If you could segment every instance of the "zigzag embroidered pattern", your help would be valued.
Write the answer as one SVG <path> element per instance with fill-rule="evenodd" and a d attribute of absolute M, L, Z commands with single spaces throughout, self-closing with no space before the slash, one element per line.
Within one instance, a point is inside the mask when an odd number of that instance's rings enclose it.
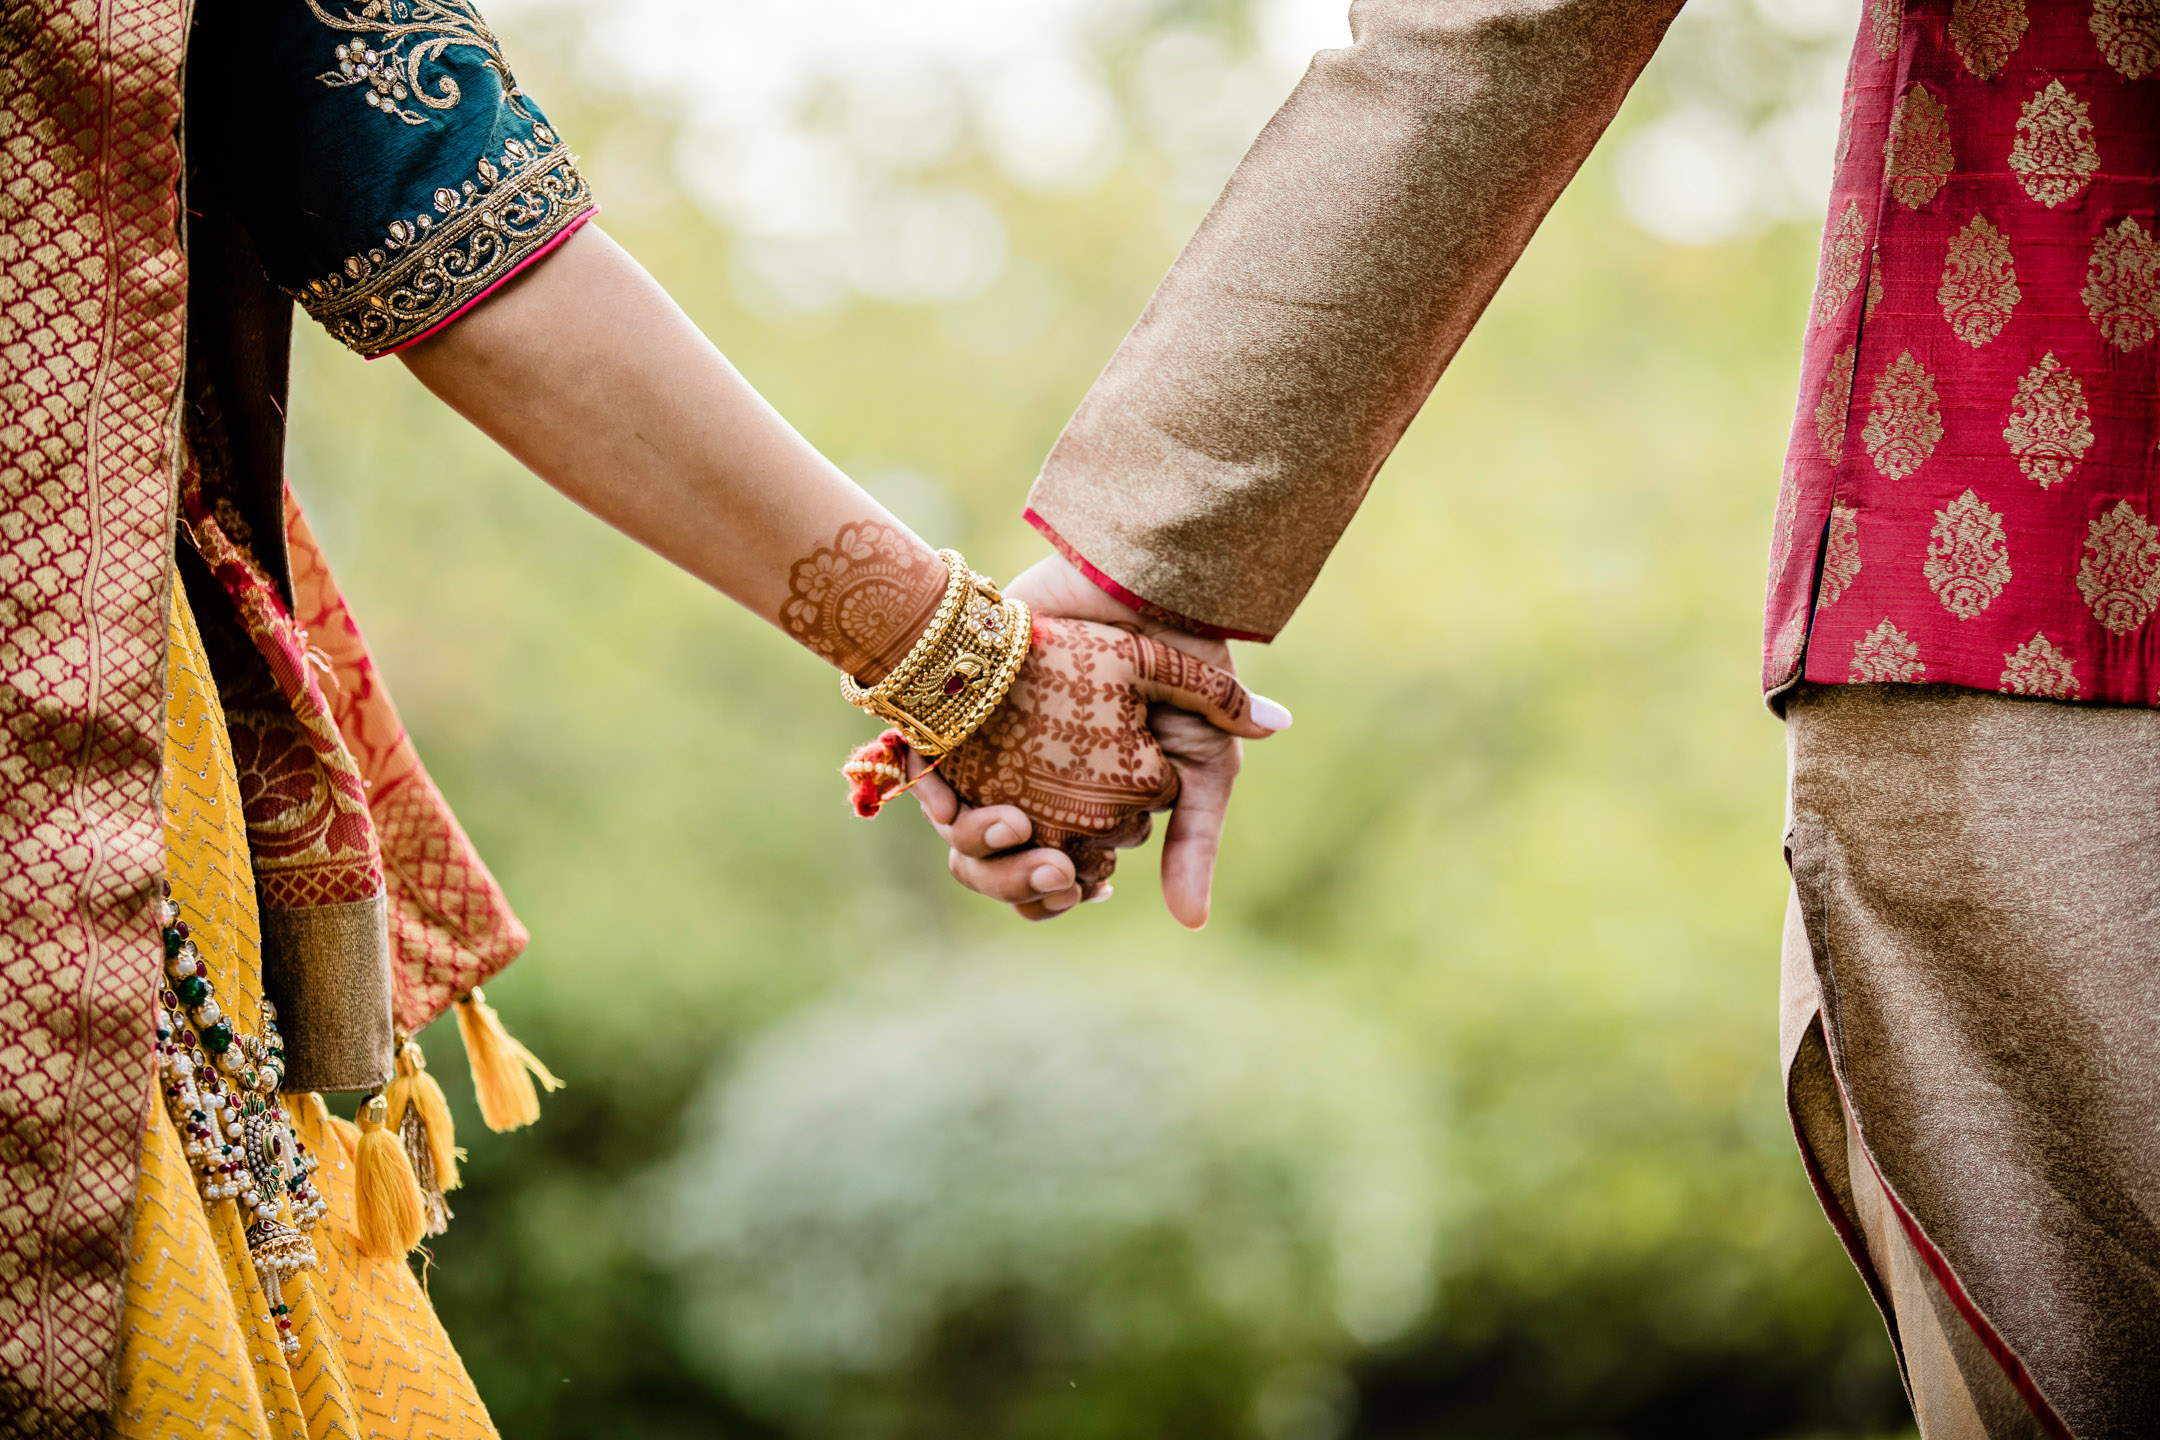
<path fill-rule="evenodd" d="M 298 1277 L 287 1291 L 301 1354 L 287 1364 L 246 1249 L 245 1231 L 231 1201 L 205 1208 L 163 1103 L 153 1107 L 145 1146 L 142 1185 L 127 1262 L 118 1385 L 111 1433 L 126 1439 L 201 1435 L 266 1440 L 393 1440 L 493 1440 L 496 1431 L 413 1274 L 402 1261 L 372 1261 L 354 1253 L 351 1155 L 316 1098 L 290 1099 L 302 1138 L 322 1159 L 318 1182 L 333 1208 L 313 1234 L 321 1268 Z M 169 673 L 165 800 L 169 879 L 199 939 L 214 982 L 244 1024 L 260 1002 L 260 939 L 238 789 L 223 719 L 186 597 L 175 582 Z"/>

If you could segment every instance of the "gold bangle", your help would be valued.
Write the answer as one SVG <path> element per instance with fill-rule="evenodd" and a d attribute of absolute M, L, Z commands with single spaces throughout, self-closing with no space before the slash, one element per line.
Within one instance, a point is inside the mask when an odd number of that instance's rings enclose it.
<path fill-rule="evenodd" d="M 948 568 L 948 587 L 929 625 L 903 660 L 875 687 L 863 687 L 850 676 L 842 677 L 842 692 L 849 703 L 889 722 L 923 756 L 936 760 L 965 742 L 1005 699 L 1028 653 L 1033 619 L 1025 602 L 1004 597 L 988 578 L 972 571 L 957 550 L 938 551 Z"/>

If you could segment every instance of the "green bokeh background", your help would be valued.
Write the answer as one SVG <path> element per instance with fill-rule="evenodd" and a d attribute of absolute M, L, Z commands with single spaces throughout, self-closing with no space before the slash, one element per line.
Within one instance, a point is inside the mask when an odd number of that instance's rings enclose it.
<path fill-rule="evenodd" d="M 389 363 L 362 364 L 302 326 L 293 396 L 291 470 L 427 760 L 536 938 L 489 998 L 568 1083 L 533 1130 L 499 1138 L 478 1126 L 450 1026 L 425 1037 L 473 1158 L 428 1284 L 505 1435 L 1020 1440 L 1886 1435 L 1909 1426 L 1881 1325 L 1810 1196 L 1784 1117 L 1774 1053 L 1782 735 L 1756 688 L 1761 573 L 1815 253 L 1806 225 L 1690 248 L 1650 239 L 1621 215 L 1608 140 L 1555 212 L 1401 446 L 1296 622 L 1238 663 L 1299 722 L 1248 753 L 1207 931 L 1182 933 L 1156 899 L 1152 849 L 1128 857 L 1114 902 L 1035 928 L 959 891 L 913 815 L 854 821 L 834 767 L 868 730 L 815 659 L 553 495 Z M 1042 553 L 1017 513 L 1031 473 L 1177 248 L 1143 147 L 1088 194 L 1051 199 L 1016 188 L 963 146 L 943 167 L 998 206 L 1011 254 L 989 291 L 960 303 L 787 313 L 740 297 L 729 236 L 666 178 L 674 119 L 589 77 L 571 23 L 544 9 L 502 28 L 523 80 L 586 153 L 605 221 L 786 416 L 929 537 L 1005 574 Z M 836 1254 L 881 1267 L 884 1350 L 849 1362 L 758 1311 L 774 1295 L 817 1317 Z M 1344 1254 L 1364 1243 L 1421 1313 L 1359 1326 L 1330 1306 Z M 1241 13 L 1221 7 L 1171 16 L 1241 43 Z M 892 1199 L 892 1175 L 921 1163 L 928 1188 Z M 1213 1254 L 1271 1280 L 1209 1281 Z M 1660 104 L 1655 72 L 1615 137 Z M 1361 1219 L 1361 1182 L 1402 1203 Z M 1070 1039 L 1071 1070 L 1029 1066 Z"/>

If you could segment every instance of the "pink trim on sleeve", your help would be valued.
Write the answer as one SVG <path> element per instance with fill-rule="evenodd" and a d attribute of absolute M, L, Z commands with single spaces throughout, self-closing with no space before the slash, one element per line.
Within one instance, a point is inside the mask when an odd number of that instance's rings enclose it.
<path fill-rule="evenodd" d="M 366 357 L 370 360 L 384 358 L 438 335 L 527 269 L 552 252 L 599 213 L 600 207 L 596 204 L 576 216 L 539 248 L 521 260 L 507 272 L 445 318 L 418 334 L 394 346 Z"/>
<path fill-rule="evenodd" d="M 1095 566 L 1061 536 L 1039 512 L 1030 506 L 1024 512 L 1024 518 L 1091 582 L 1121 604 L 1142 615 L 1190 633 L 1209 638 L 1269 643 L 1273 635 L 1227 628 L 1196 620 L 1151 602 L 1127 589 Z"/>

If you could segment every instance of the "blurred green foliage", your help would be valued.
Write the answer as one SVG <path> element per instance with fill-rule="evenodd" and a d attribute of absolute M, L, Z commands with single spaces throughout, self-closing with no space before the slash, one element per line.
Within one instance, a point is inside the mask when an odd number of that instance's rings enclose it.
<path fill-rule="evenodd" d="M 905 813 L 865 826 L 847 814 L 835 765 L 866 729 L 813 657 L 573 509 L 434 402 L 394 363 L 361 364 L 303 326 L 293 398 L 292 470 L 429 763 L 537 938 L 489 997 L 568 1083 L 533 1131 L 498 1138 L 478 1126 L 449 1026 L 426 1037 L 473 1156 L 428 1279 L 444 1319 L 507 1435 L 1032 1440 L 1871 1435 L 1908 1423 L 1881 1326 L 1814 1203 L 1789 1139 L 1774 1057 L 1782 735 L 1756 694 L 1760 578 L 1814 253 L 1799 227 L 1692 251 L 1652 242 L 1618 218 L 1607 147 L 1567 195 L 1407 438 L 1296 623 L 1239 663 L 1300 721 L 1249 752 L 1207 932 L 1180 932 L 1155 899 L 1149 851 L 1128 856 L 1115 901 L 1033 929 L 952 886 L 933 836 Z M 573 32 L 541 15 L 507 37 L 526 83 L 581 145 L 619 237 L 798 428 L 932 537 L 1005 574 L 1041 553 L 1017 512 L 1031 472 L 1176 249 L 1141 153 L 1092 194 L 1052 199 L 1020 192 L 963 153 L 949 163 L 999 203 L 1012 253 L 996 285 L 964 303 L 777 315 L 735 293 L 728 239 L 665 178 L 669 118 L 580 79 Z"/>

